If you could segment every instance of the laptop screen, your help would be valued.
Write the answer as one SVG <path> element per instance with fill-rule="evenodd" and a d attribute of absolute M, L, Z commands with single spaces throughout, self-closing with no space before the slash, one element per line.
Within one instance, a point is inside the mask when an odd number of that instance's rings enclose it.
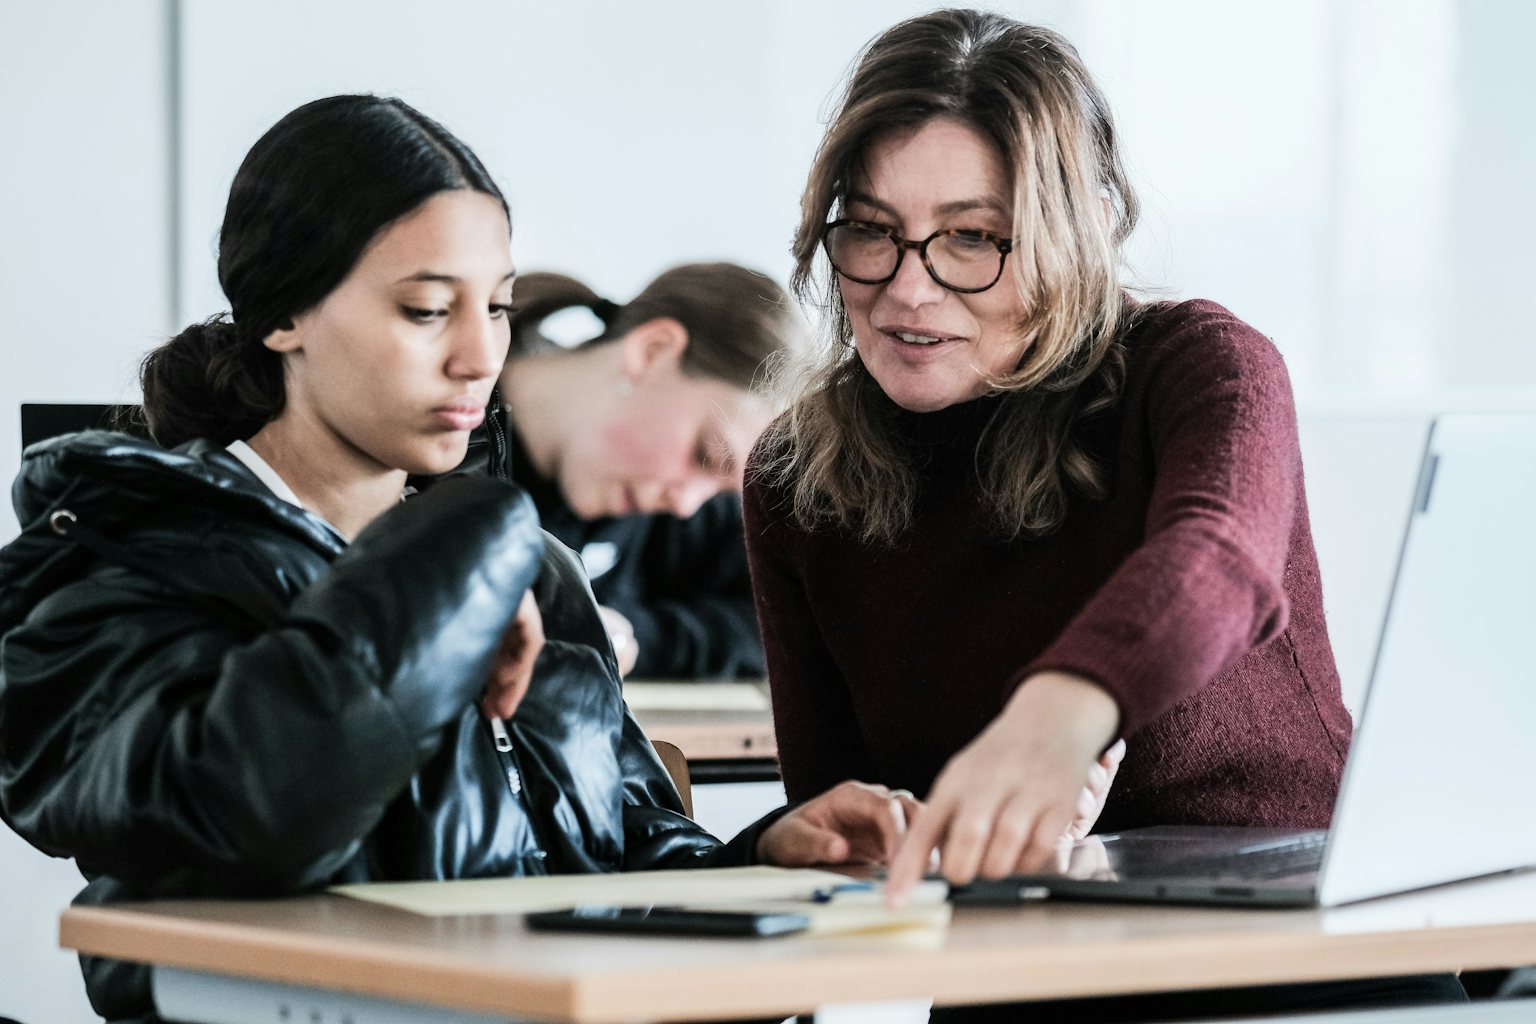
<path fill-rule="evenodd" d="M 1528 810 L 1532 722 L 1536 722 L 1536 671 L 1532 657 L 1531 628 L 1536 619 L 1536 533 L 1530 528 L 1536 503 L 1536 414 L 1437 416 L 1428 442 L 1372 673 L 1334 816 L 1322 879 L 1321 901 L 1326 905 L 1536 864 L 1536 816 Z"/>

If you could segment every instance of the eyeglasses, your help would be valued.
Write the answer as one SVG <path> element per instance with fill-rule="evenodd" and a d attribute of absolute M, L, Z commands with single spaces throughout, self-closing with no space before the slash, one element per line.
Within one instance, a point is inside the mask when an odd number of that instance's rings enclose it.
<path fill-rule="evenodd" d="M 1007 254 L 1012 251 L 1013 241 L 984 231 L 965 229 L 938 230 L 920 242 L 903 238 L 886 226 L 864 221 L 840 219 L 827 224 L 822 235 L 823 246 L 834 269 L 844 277 L 857 283 L 873 285 L 887 283 L 895 277 L 907 250 L 916 250 L 930 277 L 944 288 L 961 293 L 977 293 L 989 289 L 1000 279 Z"/>

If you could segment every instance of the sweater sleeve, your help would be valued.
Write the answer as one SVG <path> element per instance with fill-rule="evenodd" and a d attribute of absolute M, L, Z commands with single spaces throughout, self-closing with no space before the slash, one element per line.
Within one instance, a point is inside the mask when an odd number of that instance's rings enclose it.
<path fill-rule="evenodd" d="M 779 763 L 789 801 L 804 801 L 847 779 L 870 780 L 876 775 L 865 745 L 848 687 L 821 635 L 795 562 L 784 544 L 784 535 L 793 529 L 792 523 L 775 521 L 785 502 L 757 477 L 755 459 L 748 465 L 744 499 L 747 548 L 772 700 Z"/>
<path fill-rule="evenodd" d="M 1186 314 L 1181 326 L 1161 338 L 1148 356 L 1145 415 L 1155 475 L 1142 542 L 1085 605 L 1054 642 L 1011 681 L 1015 687 L 1036 671 L 1057 670 L 1080 674 L 1103 685 L 1119 704 L 1121 735 L 1130 735 L 1229 669 L 1241 656 L 1279 635 L 1289 618 L 1283 581 L 1299 483 L 1300 459 L 1292 394 L 1281 356 L 1267 339 L 1213 303 L 1190 303 L 1173 311 Z"/>
<path fill-rule="evenodd" d="M 104 567 L 47 597 L 4 639 L 0 718 L 32 723 L 28 734 L 6 732 L 0 775 L 0 801 L 15 829 L 47 853 L 75 857 L 84 871 L 119 878 L 146 893 L 272 894 L 321 885 L 353 857 L 388 805 L 435 750 L 445 729 L 477 695 L 507 622 L 539 569 L 542 540 L 531 505 L 514 487 L 489 480 L 445 484 L 381 517 L 290 605 L 281 621 L 242 637 L 191 596 L 121 568 Z M 201 568 L 223 572 L 220 588 L 270 587 L 271 567 L 241 561 L 258 557 L 241 548 L 198 555 Z M 181 538 L 173 548 L 150 537 L 138 553 L 174 565 L 197 540 Z"/>

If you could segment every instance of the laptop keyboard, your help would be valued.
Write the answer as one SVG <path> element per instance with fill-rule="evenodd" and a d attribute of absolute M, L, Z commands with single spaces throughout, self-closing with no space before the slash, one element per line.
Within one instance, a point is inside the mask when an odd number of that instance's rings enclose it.
<path fill-rule="evenodd" d="M 1327 832 L 1317 832 L 1274 843 L 1255 846 L 1225 854 L 1200 857 L 1183 857 L 1156 873 L 1169 877 L 1201 877 L 1251 881 L 1274 880 L 1317 871 L 1321 866 Z"/>

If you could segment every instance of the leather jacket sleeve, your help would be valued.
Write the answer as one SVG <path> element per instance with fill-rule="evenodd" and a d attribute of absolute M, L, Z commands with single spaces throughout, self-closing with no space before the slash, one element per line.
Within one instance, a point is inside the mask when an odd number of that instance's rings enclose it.
<path fill-rule="evenodd" d="M 433 751 L 443 730 L 479 693 L 501 633 L 539 570 L 543 538 L 530 502 L 517 489 L 498 480 L 453 481 L 380 517 L 287 609 L 285 619 L 242 635 L 187 594 L 124 568 L 103 564 L 49 595 L 5 639 L 2 715 L 35 724 L 30 735 L 8 732 L 0 766 L 0 800 L 16 830 L 47 852 L 75 857 L 86 874 L 110 874 L 146 894 L 260 894 L 296 891 L 322 884 L 351 858 L 391 801 Z M 217 572 L 226 593 L 261 584 L 242 537 L 219 541 L 215 528 L 193 549 L 186 537 L 135 537 L 136 552 L 172 565 L 195 557 L 200 572 Z"/>
<path fill-rule="evenodd" d="M 782 807 L 759 819 L 727 843 L 721 843 L 684 815 L 681 802 L 663 764 L 631 715 L 625 713 L 620 757 L 624 772 L 624 821 L 626 836 L 624 866 L 625 870 L 646 870 L 740 866 L 759 863 L 756 850 L 759 837 L 792 807 Z"/>
<path fill-rule="evenodd" d="M 551 831 L 543 838 L 563 870 L 631 870 L 677 868 L 717 863 L 721 842 L 684 814 L 680 797 L 653 747 L 624 704 L 615 656 L 579 559 L 557 539 L 546 535 L 545 569 L 534 590 L 545 622 L 547 642 L 532 689 L 509 725 L 517 745 L 539 776 L 528 780 L 530 799 L 548 807 L 542 818 L 567 822 L 564 828 Z M 622 833 L 622 851 L 602 838 L 611 832 Z M 592 860 L 592 850 L 613 852 L 613 860 Z M 596 819 L 613 813 L 612 825 Z"/>

